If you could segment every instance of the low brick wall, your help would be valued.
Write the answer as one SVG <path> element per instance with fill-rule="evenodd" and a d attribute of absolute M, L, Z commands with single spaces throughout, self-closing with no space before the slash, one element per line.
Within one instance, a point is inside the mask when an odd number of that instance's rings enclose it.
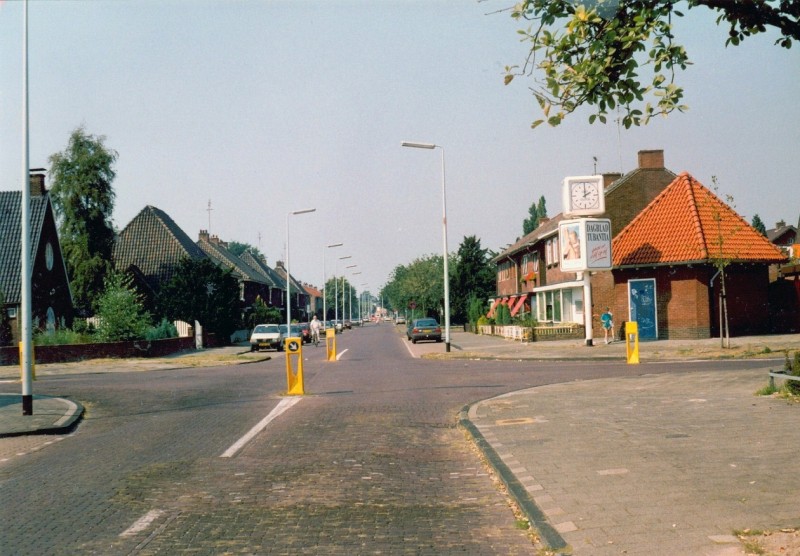
<path fill-rule="evenodd" d="M 195 345 L 195 339 L 191 337 L 176 338 L 148 341 L 134 341 L 103 343 L 42 346 L 35 346 L 35 362 L 39 364 L 78 361 L 99 358 L 124 358 L 147 357 L 159 357 L 193 349 Z M 19 365 L 19 347 L 0 347 L 0 365 Z M 205 344 L 210 348 L 216 344 L 210 336 Z"/>

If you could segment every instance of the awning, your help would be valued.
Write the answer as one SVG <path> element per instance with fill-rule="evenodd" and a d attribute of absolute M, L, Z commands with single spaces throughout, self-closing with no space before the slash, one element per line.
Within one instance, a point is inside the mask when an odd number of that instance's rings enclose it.
<path fill-rule="evenodd" d="M 517 312 L 521 309 L 526 300 L 528 296 L 526 295 L 519 296 L 519 298 L 516 303 L 512 309 L 510 313 L 512 317 L 515 316 Z"/>
<path fill-rule="evenodd" d="M 501 298 L 496 298 L 493 302 L 489 311 L 486 316 L 488 317 L 486 318 L 493 318 L 495 309 L 496 309 L 497 305 L 501 302 Z"/>

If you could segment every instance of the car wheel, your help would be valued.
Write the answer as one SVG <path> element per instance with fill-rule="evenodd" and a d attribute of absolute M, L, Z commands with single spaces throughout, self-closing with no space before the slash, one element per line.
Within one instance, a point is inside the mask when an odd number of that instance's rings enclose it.
<path fill-rule="evenodd" d="M 415 339 L 413 339 L 411 340 L 413 344 L 416 344 L 417 342 L 417 340 Z"/>

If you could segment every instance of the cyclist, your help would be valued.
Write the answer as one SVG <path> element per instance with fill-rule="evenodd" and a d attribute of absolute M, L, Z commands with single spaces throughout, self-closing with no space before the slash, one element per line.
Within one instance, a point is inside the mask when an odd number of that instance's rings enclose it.
<path fill-rule="evenodd" d="M 316 347 L 318 346 L 320 339 L 320 330 L 322 326 L 321 322 L 318 320 L 316 315 L 314 315 L 312 320 L 310 324 L 310 328 L 312 336 L 312 341 Z"/>

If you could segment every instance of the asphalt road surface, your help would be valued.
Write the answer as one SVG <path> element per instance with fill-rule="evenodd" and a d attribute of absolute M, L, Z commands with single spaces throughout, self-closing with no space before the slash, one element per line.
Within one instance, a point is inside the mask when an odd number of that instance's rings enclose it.
<path fill-rule="evenodd" d="M 409 344 L 392 326 L 366 326 L 337 337 L 340 361 L 324 361 L 324 347 L 304 346 L 305 397 L 284 397 L 287 385 L 284 353 L 266 362 L 227 367 L 46 377 L 36 383 L 36 393 L 73 398 L 86 405 L 86 416 L 74 434 L 61 437 L 0 438 L 0 554 L 110 554 L 536 554 L 529 533 L 518 527 L 509 501 L 490 474 L 467 435 L 457 427 L 457 414 L 466 404 L 523 388 L 573 380 L 628 375 L 635 371 L 621 363 L 572 362 L 436 361 L 412 358 Z M 648 374 L 676 369 L 674 365 L 647 365 Z M 15 392 L 18 385 L 1 384 L 0 391 Z"/>

